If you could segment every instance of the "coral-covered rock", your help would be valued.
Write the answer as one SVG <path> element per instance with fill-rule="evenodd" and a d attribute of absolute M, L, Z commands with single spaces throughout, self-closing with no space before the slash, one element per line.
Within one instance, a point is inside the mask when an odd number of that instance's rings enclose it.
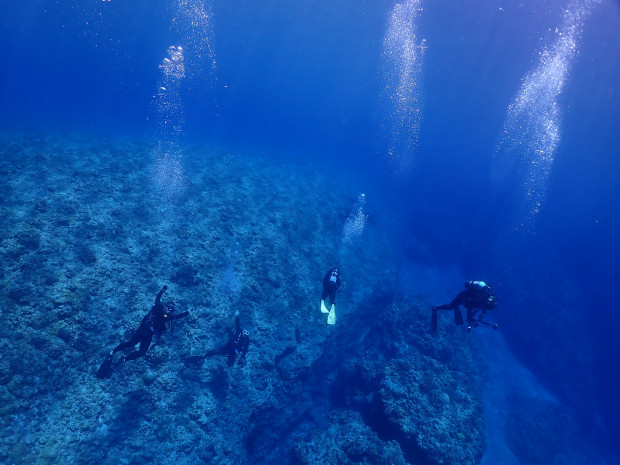
<path fill-rule="evenodd" d="M 0 167 L 13 187 L 1 198 L 5 233 L 0 243 L 4 292 L 0 294 L 4 323 L 0 328 L 1 367 L 0 386 L 0 461 L 8 463 L 117 463 L 238 464 L 304 463 L 342 464 L 475 463 L 483 448 L 475 362 L 468 341 L 454 333 L 447 339 L 427 334 L 429 316 L 419 302 L 394 301 L 396 274 L 391 244 L 373 221 L 362 222 L 355 241 L 343 241 L 343 225 L 358 195 L 345 181 L 333 183 L 332 175 L 310 167 L 296 167 L 203 147 L 186 149 L 187 191 L 169 203 L 153 185 L 150 148 L 127 142 L 116 145 L 97 140 L 59 138 L 0 141 Z M 94 375 L 112 347 L 130 339 L 164 283 L 169 287 L 162 301 L 174 300 L 177 312 L 190 311 L 138 359 L 120 365 L 116 354 L 110 379 L 97 379 Z M 250 331 L 251 345 L 244 364 L 228 367 L 225 357 L 212 356 L 190 366 L 183 361 L 188 355 L 200 355 L 227 342 L 238 310 L 242 327 Z M 322 275 L 337 262 L 344 282 L 337 296 L 337 324 L 331 327 L 319 309 Z"/>
<path fill-rule="evenodd" d="M 388 423 L 401 435 L 401 440 L 434 463 L 445 464 L 477 464 L 484 451 L 484 429 L 482 405 L 476 396 L 475 385 L 459 372 L 451 370 L 441 363 L 427 356 L 418 355 L 394 361 L 386 367 L 386 374 L 381 391 L 382 410 Z"/>
<path fill-rule="evenodd" d="M 330 415 L 330 422 L 325 429 L 318 430 L 302 441 L 297 442 L 294 447 L 292 453 L 294 463 L 302 465 L 327 464 L 361 464 L 368 465 L 375 464 L 408 465 L 398 442 L 391 440 L 384 441 L 366 424 L 358 411 L 337 411 Z"/>

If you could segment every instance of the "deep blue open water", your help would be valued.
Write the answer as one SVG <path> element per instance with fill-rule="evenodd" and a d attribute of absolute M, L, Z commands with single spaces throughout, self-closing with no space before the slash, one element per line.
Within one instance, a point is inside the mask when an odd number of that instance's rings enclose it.
<path fill-rule="evenodd" d="M 481 279 L 491 285 L 500 306 L 487 317 L 500 325 L 498 332 L 481 328 L 471 333 L 492 374 L 481 392 L 488 426 L 485 463 L 587 463 L 579 458 L 596 456 L 601 463 L 620 464 L 617 438 L 620 430 L 620 285 L 620 34 L 620 2 L 609 0 L 522 1 L 338 0 L 136 0 L 2 1 L 0 5 L 0 123 L 5 157 L 21 158 L 2 172 L 12 180 L 0 189 L 4 196 L 46 197 L 59 187 L 20 183 L 18 174 L 37 163 L 32 137 L 46 138 L 44 162 L 54 166 L 54 154 L 99 145 L 136 144 L 132 155 L 106 148 L 101 181 L 134 191 L 136 176 L 120 176 L 126 163 L 144 173 L 144 183 L 160 189 L 160 203 L 182 206 L 188 178 L 195 187 L 212 161 L 236 152 L 250 174 L 249 159 L 260 159 L 264 192 L 274 189 L 286 198 L 286 210 L 272 214 L 317 218 L 332 214 L 337 224 L 332 240 L 300 234 L 288 246 L 302 251 L 309 240 L 326 252 L 320 268 L 341 260 L 349 221 L 355 221 L 358 206 L 367 217 L 353 232 L 355 242 L 370 256 L 379 289 L 386 269 L 395 271 L 394 296 L 417 296 L 431 306 L 451 301 L 467 280 Z M 519 435 L 533 424 L 502 413 L 522 390 L 519 407 L 552 416 L 529 443 L 542 442 L 570 417 L 583 441 L 583 455 L 566 452 L 559 439 L 555 453 L 517 454 L 510 446 L 529 442 Z M 309 180 L 281 175 L 289 164 L 312 174 Z M 191 219 L 181 229 L 165 228 L 159 233 L 193 237 Z M 233 239 L 221 267 L 235 270 Z M 20 218 L 16 203 L 3 204 L 5 217 Z M 284 195 L 278 181 L 305 186 Z M 62 182 L 80 184 L 81 166 Z M 11 153 L 11 140 L 34 158 Z M 5 221 L 4 240 L 20 233 Z M 5 297 L 11 285 L 8 270 L 0 287 Z M 145 281 L 164 283 L 166 271 Z M 253 223 L 237 211 L 236 224 Z M 58 167 L 76 158 L 58 156 Z M 300 279 L 292 267 L 286 280 Z M 120 332 L 106 327 L 115 342 Z M 439 325 L 453 324 L 446 313 Z M 383 256 L 386 243 L 394 253 Z"/>

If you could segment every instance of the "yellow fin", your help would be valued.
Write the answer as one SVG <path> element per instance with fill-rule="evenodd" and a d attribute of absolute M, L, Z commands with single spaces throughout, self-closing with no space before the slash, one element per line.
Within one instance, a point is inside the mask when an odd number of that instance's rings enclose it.
<path fill-rule="evenodd" d="M 335 305 L 333 304 L 332 303 L 331 310 L 329 313 L 327 320 L 327 324 L 331 325 L 335 325 L 336 321 L 336 318 Z"/>

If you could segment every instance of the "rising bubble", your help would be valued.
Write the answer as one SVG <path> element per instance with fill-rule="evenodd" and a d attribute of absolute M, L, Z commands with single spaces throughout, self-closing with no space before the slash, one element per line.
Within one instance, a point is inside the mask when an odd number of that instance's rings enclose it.
<path fill-rule="evenodd" d="M 359 241 L 365 228 L 368 217 L 364 210 L 366 202 L 366 198 L 365 194 L 360 194 L 356 202 L 353 206 L 350 214 L 345 221 L 343 228 L 342 235 L 340 252 L 341 258 L 348 250 L 348 249 Z"/>
<path fill-rule="evenodd" d="M 173 24 L 186 48 L 186 59 L 188 63 L 188 77 L 192 78 L 197 77 L 204 79 L 215 79 L 216 59 L 213 36 L 213 18 L 212 7 L 209 2 L 200 0 L 176 0 L 176 5 Z"/>
<path fill-rule="evenodd" d="M 419 39 L 417 31 L 417 23 L 422 10 L 420 0 L 407 0 L 394 6 L 389 16 L 387 30 L 384 38 L 382 55 L 383 63 L 385 114 L 383 129 L 388 138 L 388 154 L 390 162 L 399 170 L 406 170 L 414 158 L 418 142 L 422 114 L 421 91 L 421 81 L 422 61 L 426 45 L 425 39 Z"/>
<path fill-rule="evenodd" d="M 212 36 L 212 14 L 210 4 L 201 0 L 172 0 L 174 12 L 172 23 L 179 36 L 182 46 L 170 46 L 167 51 L 167 55 L 160 64 L 161 76 L 153 100 L 156 113 L 157 127 L 157 138 L 154 153 L 154 176 L 157 184 L 168 197 L 177 197 L 183 192 L 185 185 L 182 160 L 182 151 L 180 147 L 180 138 L 183 132 L 185 119 L 181 94 L 181 85 L 187 76 L 210 80 L 215 78 L 215 55 Z"/>
<path fill-rule="evenodd" d="M 182 164 L 182 152 L 179 145 L 179 138 L 182 133 L 184 121 L 183 107 L 180 95 L 180 87 L 185 74 L 185 61 L 182 47 L 172 46 L 167 49 L 168 56 L 163 59 L 160 65 L 161 76 L 157 91 L 154 97 L 154 102 L 157 114 L 158 133 L 154 155 L 155 162 L 154 167 L 156 184 L 170 197 L 175 197 L 182 193 L 185 185 Z"/>
<path fill-rule="evenodd" d="M 524 76 L 520 90 L 508 108 L 502 134 L 495 151 L 494 180 L 501 182 L 509 176 L 517 175 L 521 183 L 522 206 L 519 215 L 520 227 L 530 228 L 544 201 L 547 184 L 556 151 L 561 139 L 561 114 L 559 100 L 563 90 L 573 61 L 578 51 L 578 42 L 581 37 L 583 22 L 596 0 L 572 1 L 564 12 L 561 26 L 555 30 L 555 39 L 539 53 L 538 62 L 534 69 Z"/>

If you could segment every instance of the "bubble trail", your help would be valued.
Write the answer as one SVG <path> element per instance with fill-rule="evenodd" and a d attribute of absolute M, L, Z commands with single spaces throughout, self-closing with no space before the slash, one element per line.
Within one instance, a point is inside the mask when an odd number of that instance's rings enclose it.
<path fill-rule="evenodd" d="M 426 39 L 418 39 L 417 28 L 418 19 L 422 11 L 420 0 L 408 0 L 396 4 L 390 14 L 382 50 L 384 85 L 384 99 L 386 103 L 386 115 L 383 128 L 389 139 L 388 146 L 389 161 L 402 171 L 406 170 L 413 160 L 418 143 L 422 115 L 421 84 L 422 58 L 426 49 Z"/>
<path fill-rule="evenodd" d="M 176 198 L 185 191 L 186 180 L 183 169 L 180 141 L 185 121 L 181 91 L 181 84 L 186 78 L 197 77 L 204 79 L 215 79 L 214 71 L 216 67 L 212 27 L 213 15 L 209 4 L 200 0 L 173 0 L 174 14 L 172 20 L 173 26 L 179 34 L 184 46 L 172 46 L 167 49 L 168 55 L 159 66 L 162 74 L 153 100 L 157 115 L 157 138 L 154 153 L 154 178 L 156 183 L 169 198 Z M 205 73 L 206 62 L 209 72 Z"/>
<path fill-rule="evenodd" d="M 182 81 L 185 76 L 185 67 L 184 56 L 182 47 L 172 46 L 168 48 L 168 56 L 161 61 L 160 68 L 162 75 L 154 100 L 157 113 L 158 134 L 157 139 L 157 145 L 154 151 L 154 176 L 156 183 L 168 197 L 175 197 L 183 192 L 185 183 L 182 164 L 182 152 L 179 146 L 179 138 L 182 133 L 184 121 L 183 107 L 179 91 Z"/>
<path fill-rule="evenodd" d="M 546 189 L 556 150 L 561 140 L 561 114 L 559 101 L 575 57 L 578 52 L 578 43 L 582 33 L 584 19 L 589 14 L 591 7 L 598 0 L 572 1 L 564 12 L 561 26 L 555 30 L 555 39 L 551 45 L 540 52 L 537 66 L 522 79 L 522 86 L 513 101 L 508 107 L 502 134 L 495 151 L 495 166 L 494 177 L 500 181 L 508 175 L 516 174 L 521 178 L 522 204 L 519 216 L 520 227 L 531 228 L 537 214 L 543 205 Z"/>
<path fill-rule="evenodd" d="M 368 216 L 364 211 L 366 200 L 365 194 L 359 194 L 357 201 L 353 206 L 350 214 L 345 221 L 343 228 L 340 251 L 341 258 L 345 255 L 349 248 L 358 242 L 361 237 L 367 222 Z"/>
<path fill-rule="evenodd" d="M 215 79 L 216 63 L 213 34 L 213 16 L 211 3 L 199 0 L 177 0 L 175 12 L 172 23 L 179 33 L 186 50 L 187 69 L 189 78 L 198 77 L 202 78 Z"/>

